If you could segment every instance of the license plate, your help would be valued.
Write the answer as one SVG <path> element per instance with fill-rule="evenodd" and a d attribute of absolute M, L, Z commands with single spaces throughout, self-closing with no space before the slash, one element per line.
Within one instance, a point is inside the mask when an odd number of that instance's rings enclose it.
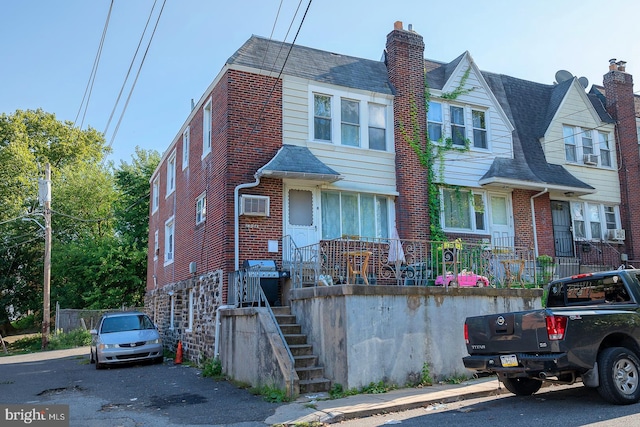
<path fill-rule="evenodd" d="M 511 355 L 506 355 L 500 356 L 502 366 L 505 367 L 516 367 L 518 366 L 518 362 L 517 358 L 515 354 Z"/>

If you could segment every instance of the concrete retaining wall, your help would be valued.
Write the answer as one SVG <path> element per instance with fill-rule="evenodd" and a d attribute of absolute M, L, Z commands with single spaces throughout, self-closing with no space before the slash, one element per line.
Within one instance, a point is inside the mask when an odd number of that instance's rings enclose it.
<path fill-rule="evenodd" d="M 469 375 L 462 363 L 462 357 L 467 354 L 463 334 L 464 319 L 468 316 L 541 308 L 542 290 L 474 288 L 450 288 L 343 285 L 292 290 L 291 307 L 319 358 L 319 363 L 324 366 L 326 377 L 346 388 L 359 388 L 374 382 L 384 381 L 402 386 L 419 383 L 423 367 L 426 363 L 433 379 L 437 381 L 459 375 Z"/>

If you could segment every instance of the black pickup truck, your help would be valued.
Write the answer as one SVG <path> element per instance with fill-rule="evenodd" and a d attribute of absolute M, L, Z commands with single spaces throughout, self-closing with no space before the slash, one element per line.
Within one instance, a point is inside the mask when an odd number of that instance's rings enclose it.
<path fill-rule="evenodd" d="M 544 309 L 467 317 L 464 327 L 464 337 L 469 355 L 463 358 L 464 367 L 476 373 L 495 373 L 507 389 L 517 395 L 531 395 L 539 390 L 544 381 L 570 384 L 580 380 L 586 387 L 595 387 L 604 399 L 615 404 L 629 404 L 639 402 L 640 396 L 640 269 L 625 269 L 596 273 L 582 274 L 553 281 L 547 285 L 546 302 Z"/>

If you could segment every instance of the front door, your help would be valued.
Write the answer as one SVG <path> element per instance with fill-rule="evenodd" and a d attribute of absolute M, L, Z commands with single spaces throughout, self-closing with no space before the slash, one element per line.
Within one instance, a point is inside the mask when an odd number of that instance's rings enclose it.
<path fill-rule="evenodd" d="M 285 197 L 285 234 L 290 235 L 297 247 L 301 247 L 311 245 L 319 242 L 318 231 L 319 204 L 317 202 L 317 192 L 315 188 L 293 187 L 287 187 Z"/>
<path fill-rule="evenodd" d="M 574 252 L 573 237 L 571 229 L 571 215 L 569 202 L 563 201 L 551 201 L 551 206 L 553 229 L 555 248 L 555 257 L 574 257 Z"/>
<path fill-rule="evenodd" d="M 510 202 L 508 195 L 498 194 L 489 194 L 489 207 L 490 229 L 490 233 L 492 237 L 492 246 L 496 247 L 512 247 L 514 244 Z"/>

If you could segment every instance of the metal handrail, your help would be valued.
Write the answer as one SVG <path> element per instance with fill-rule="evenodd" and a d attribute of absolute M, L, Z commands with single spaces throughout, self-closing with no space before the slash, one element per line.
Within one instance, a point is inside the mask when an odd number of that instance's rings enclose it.
<path fill-rule="evenodd" d="M 240 307 L 247 303 L 255 304 L 259 307 L 266 307 L 269 314 L 277 329 L 280 338 L 286 350 L 290 363 L 289 381 L 290 383 L 290 398 L 294 398 L 294 382 L 295 360 L 274 313 L 260 284 L 259 274 L 260 270 L 259 265 L 248 269 L 244 269 L 233 273 L 230 276 L 234 274 L 238 276 L 233 280 L 234 286 L 233 293 L 235 300 L 235 304 Z"/>

